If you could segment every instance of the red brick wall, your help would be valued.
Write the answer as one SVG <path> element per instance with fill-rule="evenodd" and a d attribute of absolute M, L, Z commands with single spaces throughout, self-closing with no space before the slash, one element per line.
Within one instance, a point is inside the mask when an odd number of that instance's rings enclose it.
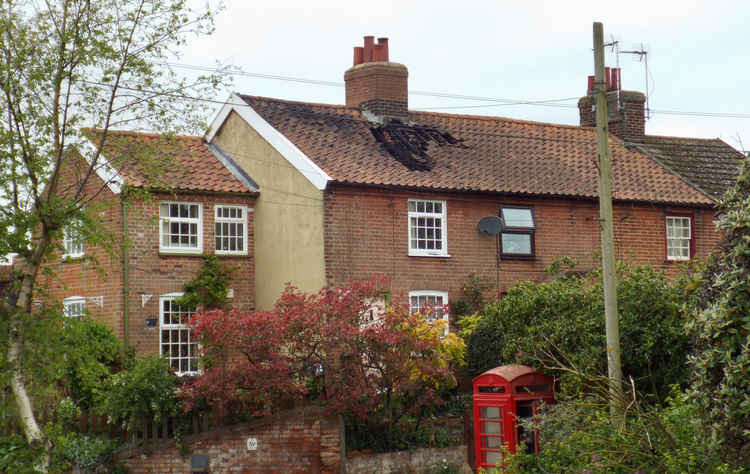
<path fill-rule="evenodd" d="M 374 274 L 385 274 L 391 277 L 391 290 L 397 301 L 404 302 L 409 290 L 432 290 L 449 291 L 449 301 L 459 298 L 470 273 L 494 284 L 496 280 L 496 238 L 484 236 L 477 231 L 477 223 L 482 217 L 498 215 L 501 204 L 533 205 L 536 222 L 536 257 L 532 260 L 504 259 L 499 266 L 500 291 L 505 291 L 517 281 L 542 281 L 548 278 L 543 269 L 559 257 L 568 256 L 580 260 L 579 269 L 585 270 L 597 266 L 601 249 L 597 202 L 583 200 L 507 198 L 499 196 L 449 193 L 422 193 L 338 185 L 332 186 L 326 194 L 325 227 L 325 255 L 327 280 L 332 284 L 368 278 Z M 702 258 L 715 248 L 720 235 L 714 230 L 712 210 L 616 203 L 614 207 L 616 250 L 618 260 L 636 264 L 650 264 L 670 275 L 677 275 L 677 264 L 665 262 L 665 212 L 687 212 L 694 216 L 696 256 Z M 407 202 L 409 198 L 445 200 L 447 208 L 447 247 L 450 257 L 409 257 L 408 252 L 408 213 Z"/>
<path fill-rule="evenodd" d="M 182 291 L 184 283 L 193 279 L 201 267 L 203 262 L 200 255 L 164 255 L 159 253 L 159 201 L 182 201 L 202 204 L 203 224 L 203 252 L 211 254 L 214 248 L 214 204 L 241 204 L 253 209 L 255 198 L 245 195 L 186 194 L 173 195 L 154 194 L 149 201 L 130 197 L 128 208 L 128 231 L 131 244 L 129 251 L 129 342 L 139 355 L 159 355 L 158 323 L 160 295 Z M 42 281 L 51 296 L 61 301 L 66 297 L 79 296 L 90 298 L 86 305 L 92 317 L 107 324 L 120 339 L 124 339 L 123 299 L 123 268 L 119 241 L 122 231 L 122 209 L 119 197 L 106 188 L 87 209 L 98 214 L 104 229 L 112 233 L 112 253 L 108 253 L 100 246 L 86 245 L 86 257 L 93 257 L 98 261 L 98 265 L 88 259 L 60 260 L 59 255 L 47 267 L 54 273 Z M 254 284 L 253 229 L 253 214 L 251 210 L 248 214 L 248 256 L 220 256 L 222 261 L 235 269 L 229 287 L 234 290 L 233 307 L 243 310 L 253 310 L 255 306 Z M 88 182 L 87 191 L 93 195 L 103 184 L 97 176 Z M 146 319 L 157 319 L 157 326 L 146 328 Z M 101 296 L 104 305 L 100 308 L 94 303 Z M 73 174 L 66 169 L 65 179 L 73 179 Z"/>
<path fill-rule="evenodd" d="M 111 248 L 107 248 L 85 243 L 85 258 L 61 259 L 60 252 L 55 252 L 45 267 L 50 273 L 40 272 L 39 291 L 48 291 L 50 296 L 60 302 L 65 298 L 75 296 L 89 298 L 86 303 L 86 308 L 93 318 L 103 322 L 121 337 L 122 333 L 122 278 L 119 242 L 111 241 Z M 96 196 L 96 200 L 86 205 L 86 210 L 98 220 L 103 230 L 102 235 L 107 233 L 120 234 L 121 222 L 120 196 L 113 193 L 96 174 L 92 174 L 83 190 L 84 198 Z M 68 159 L 61 168 L 60 189 L 69 189 L 69 184 L 80 182 L 82 174 L 87 166 L 82 160 Z M 102 308 L 96 303 L 101 296 Z"/>
<path fill-rule="evenodd" d="M 191 473 L 191 455 L 208 455 L 210 464 L 208 472 L 331 473 L 342 472 L 341 464 L 345 457 L 343 427 L 339 418 L 324 416 L 322 408 L 308 408 L 297 409 L 248 423 L 236 425 L 193 436 L 186 437 L 183 441 L 188 454 L 183 455 L 173 439 L 151 447 L 147 450 L 137 449 L 121 452 L 118 457 L 133 474 L 168 473 Z M 257 450 L 247 451 L 247 438 L 257 438 Z"/>
<path fill-rule="evenodd" d="M 146 319 L 159 318 L 159 297 L 166 294 L 182 292 L 184 283 L 193 279 L 203 265 L 202 255 L 177 255 L 161 254 L 159 250 L 159 203 L 163 201 L 176 201 L 202 204 L 203 226 L 203 252 L 210 254 L 214 253 L 214 204 L 234 204 L 245 205 L 249 208 L 254 207 L 254 198 L 243 196 L 232 196 L 189 194 L 172 195 L 156 194 L 148 201 L 139 200 L 132 202 L 128 209 L 129 235 L 133 246 L 129 249 L 130 313 L 130 343 L 139 354 L 159 354 L 158 327 L 146 327 Z M 231 301 L 232 307 L 242 310 L 254 310 L 254 265 L 253 212 L 248 212 L 248 256 L 220 256 L 221 261 L 234 269 L 229 287 L 234 290 L 234 297 Z"/>

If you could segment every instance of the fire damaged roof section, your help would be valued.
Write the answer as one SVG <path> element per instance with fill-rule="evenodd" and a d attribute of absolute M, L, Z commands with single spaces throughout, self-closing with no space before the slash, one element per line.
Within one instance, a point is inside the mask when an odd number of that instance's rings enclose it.
<path fill-rule="evenodd" d="M 542 123 L 503 118 L 410 111 L 408 119 L 379 127 L 356 107 L 291 101 L 239 95 L 249 107 L 329 176 L 332 182 L 369 185 L 543 196 L 565 196 L 598 199 L 598 180 L 596 132 L 593 128 Z M 619 138 L 611 137 L 614 200 L 656 202 L 710 206 L 716 203 L 713 199 L 640 151 L 627 148 Z M 373 127 L 381 129 L 383 141 L 374 136 Z M 452 145 L 445 133 L 457 141 Z M 396 155 L 386 148 L 397 147 Z M 407 130 L 404 134 L 389 132 Z"/>
<path fill-rule="evenodd" d="M 441 146 L 455 146 L 467 148 L 463 143 L 463 139 L 457 139 L 447 132 L 441 131 L 433 127 L 405 124 L 397 120 L 393 120 L 381 126 L 371 127 L 371 131 L 376 140 L 382 145 L 387 152 L 411 171 L 431 171 L 435 164 L 435 160 L 427 154 L 428 146 L 432 143 Z"/>

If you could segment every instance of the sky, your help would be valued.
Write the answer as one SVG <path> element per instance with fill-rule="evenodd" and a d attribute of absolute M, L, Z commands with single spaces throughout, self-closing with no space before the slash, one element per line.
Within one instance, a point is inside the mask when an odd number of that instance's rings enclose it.
<path fill-rule="evenodd" d="M 216 18 L 216 32 L 210 37 L 190 39 L 177 63 L 211 68 L 219 62 L 240 68 L 245 73 L 334 82 L 341 85 L 308 84 L 285 80 L 235 75 L 232 90 L 246 94 L 293 100 L 338 104 L 344 103 L 343 74 L 352 64 L 353 47 L 363 45 L 363 35 L 389 38 L 390 60 L 407 65 L 409 72 L 409 109 L 496 116 L 573 125 L 578 125 L 577 98 L 586 94 L 587 76 L 593 73 L 592 22 L 603 22 L 605 42 L 616 40 L 621 51 L 645 49 L 648 53 L 648 99 L 652 117 L 646 123 L 647 134 L 720 138 L 736 148 L 750 149 L 750 26 L 750 2 L 734 1 L 571 1 L 497 1 L 285 0 L 225 0 L 225 8 Z M 622 53 L 618 56 L 610 47 L 606 54 L 606 65 L 622 67 L 622 89 L 646 92 L 646 67 L 639 55 Z M 562 100 L 550 105 L 500 105 L 496 102 L 422 95 L 427 92 L 515 101 Z M 226 100 L 230 90 L 217 90 L 215 100 Z M 740 115 L 736 117 L 700 116 L 707 113 Z"/>

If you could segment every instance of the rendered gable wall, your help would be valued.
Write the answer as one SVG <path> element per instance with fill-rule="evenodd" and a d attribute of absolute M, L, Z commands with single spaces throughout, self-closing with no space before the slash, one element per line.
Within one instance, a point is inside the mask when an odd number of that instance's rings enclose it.
<path fill-rule="evenodd" d="M 258 309 L 270 309 L 281 294 L 286 283 L 290 282 L 301 290 L 315 292 L 326 284 L 324 262 L 323 231 L 323 194 L 316 188 L 275 149 L 233 111 L 227 118 L 213 140 L 247 172 L 259 186 L 260 192 L 255 209 L 255 266 L 256 304 Z"/>

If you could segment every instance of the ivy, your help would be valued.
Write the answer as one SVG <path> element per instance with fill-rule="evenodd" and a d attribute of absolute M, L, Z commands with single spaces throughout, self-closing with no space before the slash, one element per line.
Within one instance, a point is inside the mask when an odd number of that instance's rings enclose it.
<path fill-rule="evenodd" d="M 217 256 L 213 255 L 203 255 L 204 263 L 195 279 L 189 282 L 184 285 L 184 295 L 177 300 L 177 304 L 184 307 L 195 308 L 206 311 L 217 309 L 226 310 L 229 306 L 229 300 L 227 296 L 229 281 L 234 269 L 222 264 Z"/>

